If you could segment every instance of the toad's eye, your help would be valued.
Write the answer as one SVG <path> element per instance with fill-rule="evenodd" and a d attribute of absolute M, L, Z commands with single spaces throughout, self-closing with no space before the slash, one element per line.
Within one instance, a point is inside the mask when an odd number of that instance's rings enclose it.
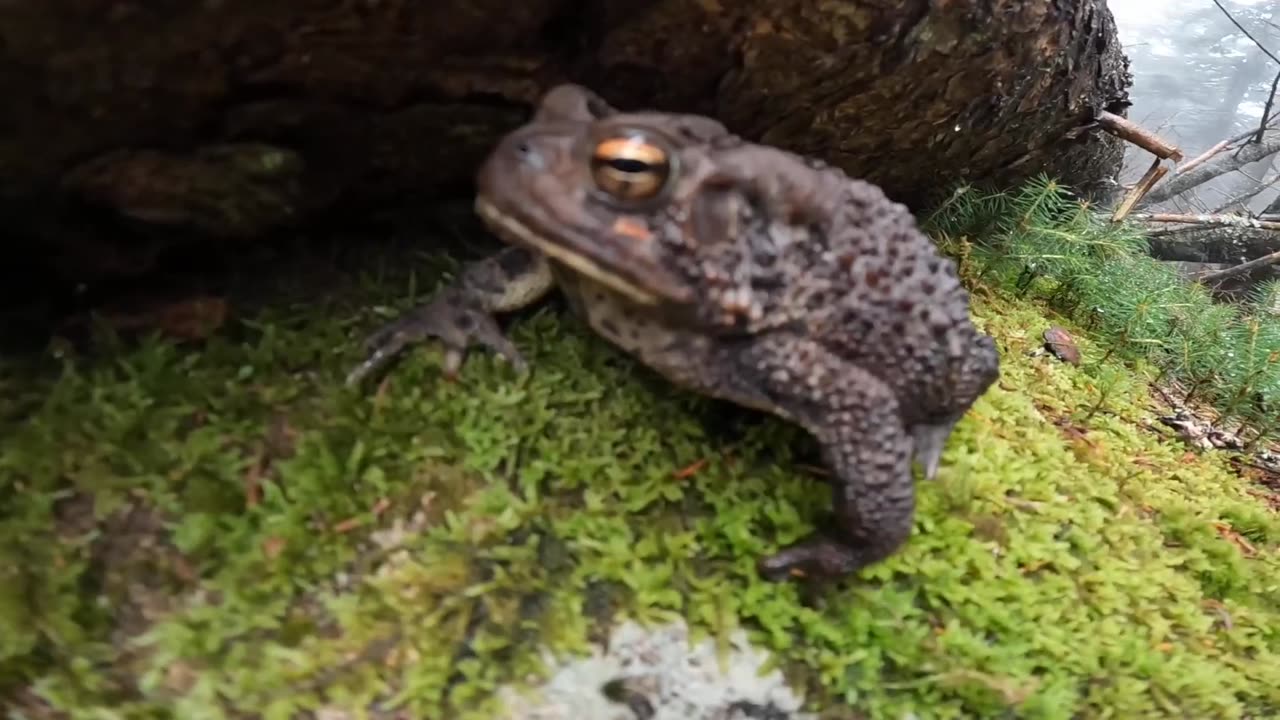
<path fill-rule="evenodd" d="M 595 146 L 591 161 L 591 169 L 593 180 L 599 189 L 619 200 L 645 200 L 657 195 L 664 187 L 670 175 L 671 168 L 669 155 L 665 149 L 642 137 L 631 135 L 606 139 Z"/>

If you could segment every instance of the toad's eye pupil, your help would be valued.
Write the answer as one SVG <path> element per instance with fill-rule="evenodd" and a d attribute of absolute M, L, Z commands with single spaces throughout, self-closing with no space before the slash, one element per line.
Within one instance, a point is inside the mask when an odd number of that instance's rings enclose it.
<path fill-rule="evenodd" d="M 614 158 L 607 161 L 610 167 L 620 172 L 637 174 L 647 172 L 652 169 L 649 163 L 642 160 L 631 158 Z"/>

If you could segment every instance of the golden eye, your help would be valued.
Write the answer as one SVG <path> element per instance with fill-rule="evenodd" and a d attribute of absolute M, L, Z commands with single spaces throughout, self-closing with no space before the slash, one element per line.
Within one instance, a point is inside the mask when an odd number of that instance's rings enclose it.
<path fill-rule="evenodd" d="M 629 135 L 604 140 L 596 145 L 591 160 L 591 171 L 594 182 L 601 190 L 618 199 L 625 200 L 645 200 L 657 195 L 666 184 L 671 172 L 670 159 L 666 150 L 640 136 Z"/>

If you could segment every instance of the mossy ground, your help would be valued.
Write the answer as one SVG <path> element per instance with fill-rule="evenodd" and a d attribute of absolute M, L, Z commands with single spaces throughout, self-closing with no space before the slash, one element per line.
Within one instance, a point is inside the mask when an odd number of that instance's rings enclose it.
<path fill-rule="evenodd" d="M 1219 455 L 1198 455 L 1159 433 L 1140 370 L 1090 364 L 1105 353 L 1083 338 L 1084 368 L 1029 354 L 1048 322 L 1040 308 L 979 287 L 975 295 L 976 320 L 1000 342 L 1004 375 L 958 427 L 937 482 L 921 484 L 917 531 L 900 555 L 850 581 L 824 587 L 764 583 L 754 573 L 755 558 L 802 535 L 827 507 L 825 486 L 810 468 L 808 439 L 783 423 L 674 391 L 551 305 L 517 317 L 511 331 L 534 369 L 523 378 L 485 352 L 472 354 L 458 384 L 440 380 L 438 352 L 412 352 L 372 391 L 344 390 L 340 378 L 360 354 L 355 338 L 378 322 L 367 303 L 406 304 L 404 275 L 373 273 L 356 284 L 266 305 L 198 348 L 150 340 L 64 361 L 53 371 L 10 361 L 0 376 L 0 694 L 15 698 L 11 718 L 290 718 L 326 706 L 369 717 L 484 718 L 495 686 L 539 671 L 538 648 L 579 651 L 619 613 L 653 622 L 681 614 L 709 633 L 746 626 L 819 702 L 843 702 L 832 718 L 1089 717 L 1274 717 L 1280 707 L 1280 521 Z"/>

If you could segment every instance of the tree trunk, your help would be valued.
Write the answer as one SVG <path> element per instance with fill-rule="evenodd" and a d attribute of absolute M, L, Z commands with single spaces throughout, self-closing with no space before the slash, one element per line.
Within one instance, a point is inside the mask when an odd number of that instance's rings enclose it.
<path fill-rule="evenodd" d="M 465 191 L 480 160 L 498 136 L 524 120 L 529 105 L 554 83 L 572 80 L 590 86 L 617 106 L 712 113 L 742 135 L 819 157 L 882 185 L 894 198 L 918 206 L 960 179 L 1008 185 L 1045 171 L 1089 195 L 1116 175 L 1123 152 L 1120 142 L 1088 125 L 1098 110 L 1124 113 L 1130 77 L 1105 0 L 960 0 L 953 2 L 861 0 L 602 0 L 588 3 L 569 0 L 436 0 L 431 3 L 225 0 L 217 3 L 107 2 L 103 0 L 14 0 L 0 5 L 0 216 L 35 257 L 57 257 L 58 268 L 77 275 L 141 273 L 165 243 L 254 238 L 335 207 L 415 203 L 453 187 Z M 107 210 L 103 216 L 75 215 L 81 204 Z"/>
<path fill-rule="evenodd" d="M 1280 232 L 1248 228 L 1226 227 L 1216 227 L 1205 229 L 1188 229 L 1150 239 L 1151 254 L 1158 259 L 1203 263 L 1224 264 L 1232 265 L 1242 263 L 1280 250 Z"/>

